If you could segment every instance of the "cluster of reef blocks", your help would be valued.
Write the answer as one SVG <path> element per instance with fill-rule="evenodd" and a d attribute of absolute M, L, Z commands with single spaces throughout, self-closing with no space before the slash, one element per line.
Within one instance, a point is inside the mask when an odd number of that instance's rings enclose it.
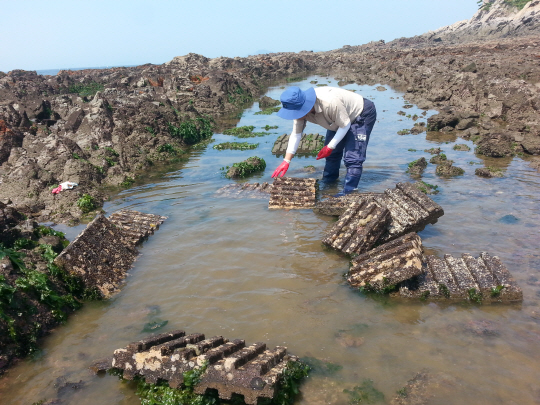
<path fill-rule="evenodd" d="M 219 194 L 233 196 L 253 196 L 270 198 L 269 209 L 311 209 L 321 214 L 339 216 L 338 221 L 327 231 L 322 243 L 351 257 L 351 265 L 347 279 L 351 286 L 377 292 L 391 292 L 404 298 L 451 300 L 468 300 L 476 303 L 523 301 L 522 291 L 508 270 L 498 257 L 483 253 L 477 259 L 465 252 L 460 259 L 447 254 L 441 259 L 431 255 L 424 255 L 420 237 L 415 233 L 422 230 L 429 224 L 433 224 L 445 213 L 440 206 L 411 183 L 398 183 L 394 189 L 388 189 L 381 193 L 355 193 L 340 197 L 330 197 L 322 201 L 318 200 L 317 179 L 275 178 L 274 184 L 262 183 L 236 185 L 220 190 Z"/>

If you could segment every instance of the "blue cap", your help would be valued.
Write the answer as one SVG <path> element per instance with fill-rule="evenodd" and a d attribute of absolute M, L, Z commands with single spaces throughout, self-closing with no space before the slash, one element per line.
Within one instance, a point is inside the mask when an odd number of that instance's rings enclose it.
<path fill-rule="evenodd" d="M 283 107 L 276 114 L 282 118 L 292 120 L 300 118 L 306 115 L 314 106 L 316 99 L 315 89 L 313 87 L 303 92 L 298 86 L 292 86 L 283 92 L 280 98 Z"/>

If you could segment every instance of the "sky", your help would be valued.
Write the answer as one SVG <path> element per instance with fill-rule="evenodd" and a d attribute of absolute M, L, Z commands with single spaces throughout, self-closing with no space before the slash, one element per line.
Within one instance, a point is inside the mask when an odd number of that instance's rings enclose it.
<path fill-rule="evenodd" d="M 345 45 L 358 45 L 382 39 L 386 41 L 417 35 L 472 17 L 477 10 L 476 0 L 274 0 L 208 0 L 202 1 L 162 0 L 0 0 L 1 23 L 0 28 L 0 71 L 7 72 L 14 69 L 35 70 L 66 68 L 140 65 L 145 63 L 162 64 L 178 56 L 193 52 L 212 58 L 222 56 L 233 57 L 272 52 L 298 52 L 303 50 L 324 51 L 340 48 Z"/>

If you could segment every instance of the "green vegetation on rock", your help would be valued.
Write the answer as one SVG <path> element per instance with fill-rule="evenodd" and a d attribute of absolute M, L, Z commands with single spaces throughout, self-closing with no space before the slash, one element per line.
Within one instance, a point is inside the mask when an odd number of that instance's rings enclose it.
<path fill-rule="evenodd" d="M 168 130 L 171 137 L 178 138 L 187 145 L 193 145 L 213 136 L 213 120 L 208 117 L 198 117 L 194 119 L 186 119 L 177 126 L 176 126 L 171 123 L 168 124 Z"/>
<path fill-rule="evenodd" d="M 266 163 L 263 158 L 256 157 L 251 157 L 242 162 L 234 163 L 231 167 L 227 166 L 221 169 L 226 170 L 225 177 L 230 178 L 242 178 L 246 177 L 255 172 L 262 171 L 266 168 Z"/>
<path fill-rule="evenodd" d="M 86 97 L 93 96 L 99 91 L 104 90 L 104 85 L 96 82 L 92 82 L 85 84 L 75 84 L 68 87 L 68 93 L 73 94 L 77 94 L 81 97 Z"/>
<path fill-rule="evenodd" d="M 263 110 L 254 113 L 254 115 L 271 115 L 272 113 L 277 112 L 282 108 L 280 107 L 270 107 Z"/>
<path fill-rule="evenodd" d="M 348 404 L 352 405 L 361 404 L 365 404 L 384 403 L 384 394 L 378 390 L 373 386 L 373 381 L 369 379 L 365 379 L 360 386 L 356 386 L 351 390 L 345 389 L 343 392 L 349 395 L 350 398 Z"/>
<path fill-rule="evenodd" d="M 265 136 L 269 134 L 265 132 L 253 132 L 254 126 L 240 126 L 242 127 L 237 127 L 224 130 L 222 134 L 229 135 L 233 135 L 238 137 L 239 138 L 247 138 Z"/>
<path fill-rule="evenodd" d="M 256 149 L 259 145 L 258 143 L 254 144 L 251 144 L 247 142 L 224 142 L 226 143 L 221 143 L 213 146 L 213 149 L 220 150 L 249 150 Z"/>
<path fill-rule="evenodd" d="M 87 194 L 82 194 L 84 195 L 77 200 L 77 205 L 81 210 L 83 213 L 87 213 L 97 208 L 97 205 L 95 200 L 91 195 Z"/>

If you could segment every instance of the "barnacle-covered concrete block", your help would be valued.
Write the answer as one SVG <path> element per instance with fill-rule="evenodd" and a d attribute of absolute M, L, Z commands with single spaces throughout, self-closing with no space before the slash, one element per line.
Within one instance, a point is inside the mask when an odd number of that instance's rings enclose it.
<path fill-rule="evenodd" d="M 101 215 L 95 218 L 56 258 L 54 263 L 74 275 L 80 276 L 84 282 L 86 288 L 96 289 L 106 298 L 117 292 L 127 273 L 138 255 L 135 245 L 140 243 L 143 239 L 152 234 L 166 218 L 158 215 L 145 214 L 135 211 L 124 210 L 114 214 L 108 219 Z"/>
<path fill-rule="evenodd" d="M 441 207 L 411 183 L 398 183 L 395 189 L 388 189 L 381 193 L 354 193 L 341 197 L 330 197 L 322 201 L 317 202 L 314 211 L 322 214 L 339 216 L 343 214 L 348 207 L 351 201 L 357 199 L 364 200 L 371 199 L 381 206 L 387 208 L 390 212 L 391 216 L 391 220 L 386 231 L 382 236 L 380 242 L 386 242 L 411 232 L 417 232 L 422 230 L 428 224 L 437 222 L 437 219 L 445 213 Z"/>
<path fill-rule="evenodd" d="M 122 210 L 112 214 L 108 219 L 116 226 L 121 228 L 135 246 L 140 243 L 155 232 L 167 217 L 153 214 L 148 214 L 130 210 Z"/>
<path fill-rule="evenodd" d="M 300 141 L 298 148 L 294 156 L 309 155 L 313 155 L 317 154 L 324 145 L 325 138 L 323 135 L 315 134 L 303 134 Z M 288 145 L 290 134 L 285 134 L 278 137 L 274 144 L 272 150 L 272 154 L 279 156 L 284 156 Z"/>
<path fill-rule="evenodd" d="M 404 236 L 382 245 L 354 258 L 347 279 L 351 286 L 358 288 L 365 288 L 370 290 L 381 291 L 388 287 L 396 285 L 415 276 L 422 274 L 423 270 L 422 265 L 423 259 L 421 238 L 415 233 L 410 233 Z"/>
<path fill-rule="evenodd" d="M 270 193 L 269 209 L 300 209 L 313 208 L 317 201 L 318 183 L 316 179 L 310 179 L 286 177 L 277 177 L 274 181 Z"/>
<path fill-rule="evenodd" d="M 386 229 L 390 219 L 390 212 L 385 208 L 378 205 L 374 202 L 370 200 L 356 200 L 351 203 L 349 207 L 345 212 L 328 232 L 322 241 L 324 244 L 347 254 L 359 254 L 367 251 L 371 249 Z"/>
<path fill-rule="evenodd" d="M 403 284 L 400 289 L 400 296 L 408 298 L 466 300 L 477 302 L 518 302 L 524 300 L 522 291 L 508 270 L 497 256 L 491 256 L 487 253 L 482 253 L 478 259 L 467 253 L 463 253 L 461 258 L 455 258 L 448 254 L 442 259 L 429 255 L 425 257 L 426 265 L 426 271 L 418 277 L 410 280 Z"/>
<path fill-rule="evenodd" d="M 54 263 L 73 275 L 80 276 L 83 280 L 86 288 L 97 288 L 105 298 L 117 291 L 136 258 L 138 253 L 129 237 L 119 228 L 114 225 L 104 216 L 98 215 L 75 240 L 56 257 Z"/>
<path fill-rule="evenodd" d="M 116 350 L 108 368 L 123 369 L 123 378 L 130 380 L 137 376 L 144 378 L 147 383 L 155 383 L 161 380 L 167 381 L 172 388 L 179 388 L 183 382 L 183 374 L 188 371 L 206 367 L 194 389 L 195 393 L 203 394 L 210 389 L 217 390 L 221 399 L 230 400 L 234 394 L 243 395 L 246 404 L 257 404 L 259 400 L 264 398 L 271 399 L 275 396 L 280 379 L 289 362 L 299 360 L 296 356 L 288 355 L 285 347 L 279 346 L 271 350 L 267 348 L 265 343 L 258 342 L 246 347 L 244 340 L 238 339 L 231 341 L 218 335 L 207 340 L 203 334 L 197 333 L 186 335 L 185 331 L 177 330 L 175 331 L 156 335 Z"/>
<path fill-rule="evenodd" d="M 270 190 L 272 189 L 272 185 L 267 182 L 261 183 L 234 183 L 223 187 L 216 191 L 216 196 L 231 198 L 242 198 L 265 199 L 270 199 Z"/>
<path fill-rule="evenodd" d="M 381 237 L 381 242 L 386 242 L 410 232 L 417 232 L 423 229 L 427 224 L 436 222 L 438 218 L 444 214 L 443 209 L 426 195 L 421 192 L 412 183 L 398 183 L 395 189 L 387 189 L 382 196 L 374 196 L 374 200 L 382 206 L 386 207 L 391 212 L 391 220 L 386 233 Z"/>
<path fill-rule="evenodd" d="M 357 200 L 364 200 L 371 199 L 376 196 L 381 196 L 383 193 L 364 192 L 366 193 L 351 193 L 344 196 L 339 197 L 335 197 L 331 196 L 321 201 L 318 201 L 313 209 L 313 211 L 319 214 L 333 216 L 339 216 L 343 214 L 350 205 L 353 202 Z"/>

